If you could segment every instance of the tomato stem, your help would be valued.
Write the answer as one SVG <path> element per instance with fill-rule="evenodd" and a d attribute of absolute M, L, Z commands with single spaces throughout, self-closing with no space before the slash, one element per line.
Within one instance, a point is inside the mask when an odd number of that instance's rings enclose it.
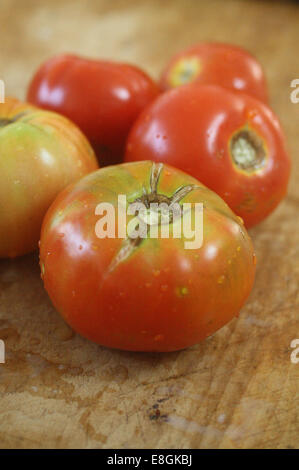
<path fill-rule="evenodd" d="M 142 203 L 146 209 L 146 213 L 143 215 L 138 212 L 136 214 L 141 222 L 145 225 L 145 231 L 144 235 L 147 235 L 150 229 L 151 221 L 153 218 L 153 224 L 158 223 L 160 225 L 164 223 L 173 223 L 175 219 L 182 216 L 182 212 L 179 203 L 188 193 L 195 189 L 200 189 L 200 187 L 196 185 L 188 185 L 180 187 L 171 197 L 158 193 L 158 184 L 163 168 L 163 164 L 161 163 L 157 164 L 153 163 L 151 168 L 150 179 L 150 191 L 148 194 L 143 187 L 143 195 L 131 203 L 132 205 L 136 203 Z M 109 272 L 113 271 L 119 264 L 130 256 L 146 237 L 138 236 L 133 238 L 129 233 L 127 237 L 123 242 L 121 248 L 111 262 L 108 271 Z M 159 206 L 152 209 L 151 204 L 156 204 Z"/>

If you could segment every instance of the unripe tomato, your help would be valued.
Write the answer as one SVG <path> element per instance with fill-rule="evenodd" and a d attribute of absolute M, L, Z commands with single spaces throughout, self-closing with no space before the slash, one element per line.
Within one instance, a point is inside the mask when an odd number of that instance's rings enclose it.
<path fill-rule="evenodd" d="M 27 253 L 37 248 L 43 218 L 50 205 L 59 192 L 72 182 L 98 168 L 96 157 L 86 138 L 74 124 L 62 116 L 55 113 L 44 111 L 12 98 L 7 98 L 5 103 L 0 104 L 0 242 L 0 257 L 13 257 Z"/>
<path fill-rule="evenodd" d="M 217 86 L 207 85 L 197 86 L 190 84 L 164 93 L 138 118 L 131 131 L 127 143 L 125 161 L 151 160 L 170 164 L 185 171 L 199 180 L 222 197 L 236 214 L 243 218 L 246 226 L 250 227 L 258 223 L 271 213 L 286 194 L 290 171 L 290 161 L 285 148 L 285 140 L 277 117 L 267 106 L 249 95 L 234 93 Z"/>
<path fill-rule="evenodd" d="M 59 55 L 43 63 L 33 77 L 28 89 L 27 97 L 28 101 L 43 108 L 58 112 L 69 118 L 80 127 L 91 143 L 102 166 L 119 162 L 123 160 L 125 142 L 129 131 L 133 123 L 139 114 L 159 93 L 158 86 L 140 69 L 131 65 L 105 61 L 93 60 L 73 55 Z"/>
<path fill-rule="evenodd" d="M 47 213 L 42 228 L 40 247 L 40 263 L 44 285 L 56 308 L 75 331 L 97 343 L 110 347 L 136 351 L 171 351 L 187 347 L 209 336 L 239 313 L 252 288 L 255 271 L 255 256 L 251 241 L 241 221 L 218 196 L 192 177 L 170 166 L 147 161 L 108 167 L 92 173 L 69 187 L 58 196 Z M 161 202 L 169 208 L 171 204 L 178 204 L 180 211 L 170 219 L 169 237 L 154 236 L 133 237 L 132 220 L 138 228 L 141 220 L 146 221 L 146 230 L 150 230 L 155 215 L 161 215 L 156 219 L 159 230 L 165 225 Z M 194 247 L 185 244 L 190 238 L 185 230 L 181 230 L 181 236 L 174 238 L 175 231 L 189 213 L 195 239 L 200 235 L 196 207 L 203 202 L 201 243 Z M 134 210 L 123 225 L 118 195 L 127 196 L 126 209 L 136 203 L 143 202 L 149 217 L 145 220 L 138 213 L 137 224 Z M 108 214 L 107 202 L 111 205 L 116 215 L 113 225 L 112 216 L 98 217 L 100 203 L 104 203 Z M 112 227 L 112 237 L 105 237 L 98 230 L 98 224 L 107 230 Z M 119 236 L 119 226 L 126 228 L 125 237 Z M 158 204 L 158 210 L 153 209 L 151 204 Z"/>
<path fill-rule="evenodd" d="M 231 90 L 244 92 L 257 98 L 266 103 L 268 102 L 268 95 L 266 82 L 262 68 L 259 62 L 247 51 L 240 47 L 234 45 L 218 43 L 207 43 L 203 42 L 192 46 L 174 56 L 166 67 L 162 74 L 160 84 L 162 89 L 165 90 L 192 82 L 200 85 L 211 84 L 218 85 Z"/>

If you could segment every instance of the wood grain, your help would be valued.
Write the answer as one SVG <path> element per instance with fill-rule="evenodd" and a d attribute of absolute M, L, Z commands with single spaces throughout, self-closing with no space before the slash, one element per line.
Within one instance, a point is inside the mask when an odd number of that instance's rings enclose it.
<path fill-rule="evenodd" d="M 96 346 L 76 335 L 66 326 L 49 301 L 41 283 L 36 253 L 13 261 L 0 261 L 0 338 L 6 342 L 6 364 L 0 364 L 0 448 L 149 448 L 299 448 L 298 382 L 299 364 L 290 363 L 291 340 L 299 337 L 299 220 L 298 216 L 299 202 L 299 104 L 292 104 L 289 97 L 291 79 L 299 78 L 298 57 L 299 35 L 299 7 L 293 2 L 225 1 L 100 1 L 54 0 L 50 2 L 2 0 L 0 7 L 0 78 L 5 80 L 7 93 L 24 98 L 28 80 L 41 61 L 54 54 L 65 51 L 138 63 L 156 78 L 163 65 L 174 52 L 199 40 L 217 40 L 236 43 L 251 50 L 264 65 L 269 82 L 273 108 L 279 115 L 284 126 L 293 160 L 293 173 L 288 197 L 273 215 L 251 232 L 257 252 L 258 266 L 255 288 L 240 316 L 203 343 L 184 351 L 168 354 L 136 354 L 110 350 Z"/>

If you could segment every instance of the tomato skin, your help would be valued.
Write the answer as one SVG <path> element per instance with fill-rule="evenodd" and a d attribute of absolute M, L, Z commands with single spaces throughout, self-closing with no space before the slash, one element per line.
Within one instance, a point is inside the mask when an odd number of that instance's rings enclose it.
<path fill-rule="evenodd" d="M 55 113 L 44 111 L 12 98 L 6 98 L 6 102 L 0 105 L 0 252 L 0 258 L 20 256 L 36 249 L 39 238 L 42 220 L 48 208 L 59 192 L 72 182 L 98 168 L 96 157 L 89 143 L 79 129 L 71 122 L 62 116 Z"/>
<path fill-rule="evenodd" d="M 40 247 L 40 264 L 44 285 L 54 305 L 75 331 L 95 342 L 109 347 L 135 351 L 171 351 L 181 349 L 196 343 L 214 332 L 237 315 L 252 289 L 255 272 L 255 258 L 252 243 L 240 220 L 217 195 L 193 178 L 172 167 L 164 164 L 158 184 L 158 194 L 169 196 L 184 185 L 197 185 L 181 202 L 204 202 L 203 245 L 197 249 L 185 249 L 183 239 L 173 238 L 144 239 L 129 256 L 110 269 L 123 243 L 121 238 L 96 238 L 95 227 L 100 216 L 95 215 L 95 207 L 101 202 L 111 202 L 116 208 L 118 194 L 126 194 L 129 202 L 143 195 L 145 189 L 149 191 L 150 176 L 153 166 L 152 162 L 138 162 L 107 167 L 90 174 L 69 187 L 58 196 L 47 213 L 42 228 Z"/>
<path fill-rule="evenodd" d="M 160 84 L 162 90 L 164 91 L 183 84 L 192 83 L 200 85 L 216 85 L 221 86 L 232 91 L 242 92 L 250 95 L 268 104 L 268 94 L 266 80 L 260 63 L 247 51 L 240 47 L 228 44 L 203 42 L 192 46 L 174 56 L 170 61 L 161 75 Z"/>
<path fill-rule="evenodd" d="M 142 113 L 135 123 L 128 138 L 125 161 L 150 160 L 170 164 L 185 171 L 199 180 L 222 197 L 236 214 L 244 219 L 246 227 L 250 227 L 260 222 L 271 213 L 286 194 L 290 171 L 290 160 L 285 148 L 285 140 L 278 119 L 266 105 L 248 95 L 231 92 L 220 87 L 209 85 L 200 87 L 190 84 L 166 92 Z M 248 130 L 260 143 L 265 156 L 263 166 L 254 170 L 246 171 L 234 163 L 230 146 L 234 135 Z"/>
<path fill-rule="evenodd" d="M 125 141 L 131 126 L 139 114 L 159 93 L 158 86 L 140 69 L 134 66 L 105 61 L 98 61 L 71 55 L 59 55 L 43 63 L 33 77 L 28 89 L 27 97 L 28 101 L 43 108 L 61 113 L 77 124 L 90 141 L 102 166 L 119 162 L 123 159 Z"/>

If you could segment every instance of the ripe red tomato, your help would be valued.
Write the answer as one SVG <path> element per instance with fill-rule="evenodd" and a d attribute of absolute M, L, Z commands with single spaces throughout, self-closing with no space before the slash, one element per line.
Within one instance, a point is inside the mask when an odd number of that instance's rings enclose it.
<path fill-rule="evenodd" d="M 0 104 L 0 257 L 13 257 L 27 253 L 37 248 L 43 218 L 50 205 L 59 192 L 70 183 L 75 181 L 86 174 L 98 168 L 96 157 L 86 138 L 74 124 L 62 116 L 55 113 L 44 111 L 12 98 L 6 98 L 5 103 Z"/>
<path fill-rule="evenodd" d="M 247 51 L 234 45 L 218 43 L 200 43 L 189 48 L 175 55 L 171 60 L 162 74 L 160 83 L 163 90 L 166 90 L 178 86 L 192 82 L 200 84 L 212 84 L 222 86 L 227 89 L 244 92 L 253 96 L 264 102 L 268 103 L 268 96 L 266 82 L 262 68 L 258 61 Z"/>
<path fill-rule="evenodd" d="M 279 123 L 273 112 L 264 104 L 248 95 L 235 93 L 216 86 L 197 86 L 190 84 L 166 92 L 142 113 L 132 128 L 127 143 L 125 161 L 149 160 L 167 163 L 183 170 L 195 177 L 222 197 L 236 214 L 242 217 L 247 227 L 253 226 L 269 215 L 286 194 L 290 170 L 290 161 L 285 148 L 285 140 Z"/>
<path fill-rule="evenodd" d="M 171 351 L 187 347 L 207 337 L 237 315 L 248 296 L 253 285 L 255 270 L 255 257 L 251 241 L 239 218 L 235 216 L 221 198 L 190 176 L 168 165 L 155 165 L 151 161 L 111 166 L 92 173 L 69 187 L 58 196 L 47 213 L 42 228 L 40 247 L 40 265 L 45 288 L 57 309 L 74 329 L 84 336 L 100 344 L 110 347 L 138 351 Z M 133 237 L 133 232 L 129 227 L 135 215 L 127 219 L 127 225 L 121 225 L 118 199 L 119 193 L 127 197 L 125 208 L 137 201 L 142 201 L 146 206 L 148 215 L 153 216 L 151 203 L 178 204 L 190 203 L 191 227 L 195 228 L 196 203 L 204 203 L 202 245 L 191 249 L 184 243 L 190 238 L 183 229 L 180 237 L 174 238 L 175 228 L 182 225 L 183 216 L 181 212 L 171 220 L 169 238 L 156 237 Z M 98 203 L 111 203 L 116 212 L 115 238 L 99 238 L 97 223 L 109 225 L 113 217 L 99 217 Z M 119 226 L 125 227 L 129 233 L 126 238 L 118 237 Z M 159 228 L 164 223 L 160 211 Z M 147 220 L 146 227 L 148 229 L 152 219 L 136 219 Z M 196 238 L 201 230 L 195 230 Z"/>
<path fill-rule="evenodd" d="M 34 76 L 29 86 L 27 97 L 28 101 L 41 107 L 61 113 L 76 123 L 85 134 L 91 143 L 99 159 L 101 166 L 120 162 L 123 158 L 125 142 L 131 126 L 143 108 L 153 100 L 158 94 L 158 86 L 140 69 L 131 65 L 115 63 L 106 61 L 98 61 L 71 55 L 60 55 L 49 60 L 40 67 Z"/>

